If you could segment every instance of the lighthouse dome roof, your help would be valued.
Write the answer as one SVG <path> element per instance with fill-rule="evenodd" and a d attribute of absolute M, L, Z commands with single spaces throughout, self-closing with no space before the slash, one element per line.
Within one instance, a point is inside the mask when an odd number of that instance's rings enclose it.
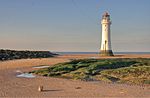
<path fill-rule="evenodd" d="M 109 17 L 110 16 L 108 12 L 105 12 L 103 15 L 103 17 Z"/>

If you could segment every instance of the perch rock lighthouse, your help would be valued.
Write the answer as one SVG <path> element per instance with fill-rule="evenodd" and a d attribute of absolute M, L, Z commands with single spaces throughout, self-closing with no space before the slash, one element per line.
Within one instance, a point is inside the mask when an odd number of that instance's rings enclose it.
<path fill-rule="evenodd" d="M 111 47 L 111 33 L 110 35 L 111 32 L 110 27 L 111 23 L 110 16 L 108 12 L 105 12 L 102 17 L 101 23 L 102 25 L 102 36 L 101 45 L 100 54 L 103 56 L 113 56 L 113 53 Z"/>

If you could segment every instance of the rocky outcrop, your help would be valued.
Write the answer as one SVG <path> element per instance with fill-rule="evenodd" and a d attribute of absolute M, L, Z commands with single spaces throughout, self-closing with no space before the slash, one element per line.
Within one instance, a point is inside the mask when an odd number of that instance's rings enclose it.
<path fill-rule="evenodd" d="M 53 53 L 49 51 L 22 51 L 10 50 L 6 50 L 0 49 L 0 61 L 9 60 L 20 59 L 35 58 L 47 58 L 56 56 L 58 54 Z"/>

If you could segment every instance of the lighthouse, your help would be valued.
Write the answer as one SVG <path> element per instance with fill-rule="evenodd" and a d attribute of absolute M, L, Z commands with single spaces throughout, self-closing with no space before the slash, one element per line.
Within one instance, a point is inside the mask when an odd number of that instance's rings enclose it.
<path fill-rule="evenodd" d="M 102 34 L 101 47 L 100 52 L 101 56 L 113 56 L 113 53 L 111 47 L 111 32 L 110 28 L 111 24 L 110 16 L 108 12 L 105 12 L 102 17 L 101 23 L 102 27 Z"/>

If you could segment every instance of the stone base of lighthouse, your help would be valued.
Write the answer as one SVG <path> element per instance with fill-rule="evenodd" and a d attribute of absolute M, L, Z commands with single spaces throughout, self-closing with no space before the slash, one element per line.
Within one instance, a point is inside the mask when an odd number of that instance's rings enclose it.
<path fill-rule="evenodd" d="M 103 56 L 114 56 L 112 50 L 100 50 L 100 55 Z"/>

